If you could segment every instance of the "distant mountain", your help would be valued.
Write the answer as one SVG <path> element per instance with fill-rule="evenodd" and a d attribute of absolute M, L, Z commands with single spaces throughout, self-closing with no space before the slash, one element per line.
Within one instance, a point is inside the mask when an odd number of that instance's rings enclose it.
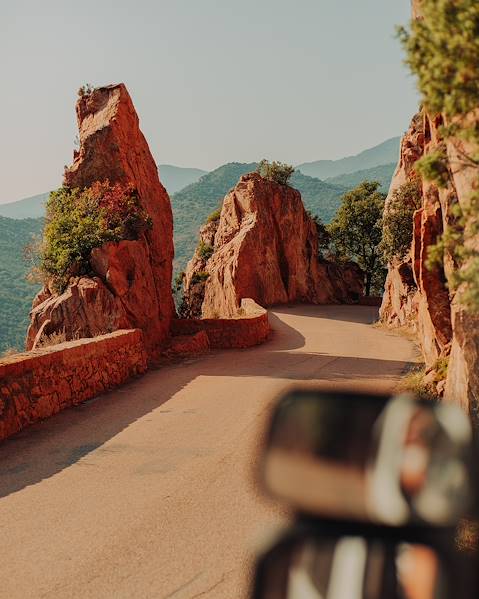
<path fill-rule="evenodd" d="M 172 195 L 171 199 L 174 217 L 175 245 L 175 268 L 181 270 L 185 268 L 187 262 L 192 256 L 197 243 L 198 231 L 200 227 L 206 220 L 209 214 L 220 206 L 224 197 L 237 183 L 241 175 L 254 171 L 257 167 L 257 163 L 229 163 L 205 175 L 197 182 Z M 291 185 L 300 191 L 306 208 L 319 216 L 326 222 L 330 222 L 339 206 L 341 196 L 348 190 L 335 184 L 327 183 L 305 175 L 300 172 L 295 172 L 291 179 Z"/>
<path fill-rule="evenodd" d="M 0 217 L 0 354 L 8 348 L 22 349 L 29 320 L 29 312 L 31 308 L 32 300 L 40 286 L 28 283 L 25 278 L 29 267 L 23 259 L 23 251 L 25 246 L 30 243 L 34 235 L 40 235 L 43 227 L 43 219 L 14 219 Z"/>
<path fill-rule="evenodd" d="M 200 169 L 180 167 L 162 164 L 163 165 L 159 165 L 160 180 L 170 195 L 199 180 L 201 176 L 205 175 L 208 172 Z"/>
<path fill-rule="evenodd" d="M 363 170 L 357 171 L 353 173 L 340 175 L 335 177 L 329 178 L 325 180 L 328 183 L 338 185 L 345 188 L 352 189 L 365 180 L 374 181 L 379 181 L 381 184 L 381 190 L 386 193 L 388 192 L 393 175 L 396 167 L 396 163 L 391 163 Z"/>
<path fill-rule="evenodd" d="M 396 163 L 399 157 L 400 141 L 400 137 L 394 137 L 370 149 L 364 151 L 356 155 L 337 160 L 321 160 L 313 162 L 300 164 L 296 168 L 304 174 L 324 180 L 344 174 L 348 174 L 386 164 Z"/>
<path fill-rule="evenodd" d="M 15 219 L 26 219 L 31 218 L 35 219 L 44 216 L 45 212 L 45 204 L 49 196 L 49 192 L 44 193 L 13 202 L 4 204 L 0 204 L 0 216 Z"/>

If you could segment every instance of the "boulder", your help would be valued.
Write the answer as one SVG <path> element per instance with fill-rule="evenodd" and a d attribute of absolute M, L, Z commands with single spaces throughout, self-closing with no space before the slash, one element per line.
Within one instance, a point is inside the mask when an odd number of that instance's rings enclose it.
<path fill-rule="evenodd" d="M 291 187 L 270 181 L 255 173 L 243 175 L 237 185 L 224 199 L 219 221 L 202 230 L 202 240 L 206 243 L 214 231 L 213 253 L 206 259 L 201 259 L 198 250 L 188 265 L 185 278 L 185 301 L 192 309 L 191 315 L 206 318 L 222 318 L 236 316 L 243 298 L 251 298 L 262 306 L 302 302 L 321 304 L 358 300 L 363 291 L 363 274 L 356 266 L 347 265 L 344 269 L 327 261 L 319 259 L 316 227 L 314 222 L 304 209 L 300 193 Z"/>

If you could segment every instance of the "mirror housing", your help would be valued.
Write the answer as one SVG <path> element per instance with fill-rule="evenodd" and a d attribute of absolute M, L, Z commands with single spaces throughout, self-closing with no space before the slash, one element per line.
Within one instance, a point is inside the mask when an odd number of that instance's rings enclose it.
<path fill-rule="evenodd" d="M 262 459 L 260 478 L 268 493 L 301 512 L 317 516 L 395 526 L 415 525 L 454 526 L 470 505 L 473 489 L 470 464 L 472 456 L 472 430 L 467 416 L 454 404 L 419 401 L 410 394 L 390 396 L 307 389 L 293 389 L 281 397 L 274 412 Z"/>

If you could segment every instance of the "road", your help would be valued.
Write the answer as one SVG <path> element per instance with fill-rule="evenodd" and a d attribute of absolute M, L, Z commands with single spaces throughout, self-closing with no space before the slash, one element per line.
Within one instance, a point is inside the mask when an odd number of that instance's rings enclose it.
<path fill-rule="evenodd" d="M 275 394 L 287 384 L 323 379 L 339 385 L 346 380 L 386 388 L 394 384 L 409 362 L 416 361 L 414 346 L 405 339 L 370 325 L 378 317 L 376 308 L 353 306 L 300 307 L 275 309 L 270 315 L 274 331 L 271 341 L 252 350 L 219 352 L 158 369 L 103 397 L 64 412 L 25 431 L 0 446 L 0 598 L 71 598 L 240 599 L 247 596 L 253 552 L 286 517 L 281 508 L 258 495 L 252 481 L 258 446 Z"/>

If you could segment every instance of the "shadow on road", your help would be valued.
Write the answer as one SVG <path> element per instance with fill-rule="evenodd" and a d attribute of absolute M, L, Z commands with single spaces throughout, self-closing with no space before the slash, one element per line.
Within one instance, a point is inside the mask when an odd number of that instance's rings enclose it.
<path fill-rule="evenodd" d="M 338 381 L 350 379 L 372 379 L 392 380 L 409 367 L 410 363 L 397 361 L 333 356 L 328 354 L 293 351 L 305 346 L 305 337 L 273 314 L 269 314 L 273 330 L 272 339 L 265 344 L 249 350 L 220 352 L 188 360 L 153 371 L 101 397 L 64 411 L 44 421 L 33 425 L 0 445 L 0 498 L 55 475 L 95 450 L 137 420 L 158 409 L 183 388 L 200 376 L 213 377 L 268 377 L 288 381 Z M 358 317 L 357 323 L 369 322 L 370 310 L 365 309 Z M 305 307 L 304 316 L 313 316 L 312 312 Z M 343 321 L 352 318 L 343 311 Z M 303 311 L 296 308 L 295 315 L 303 315 Z M 318 318 L 317 307 L 313 317 Z"/>
<path fill-rule="evenodd" d="M 379 317 L 379 308 L 375 306 L 361 306 L 360 314 L 351 312 L 351 305 L 331 305 L 319 306 L 304 304 L 306 305 L 283 306 L 285 305 L 277 306 L 273 308 L 276 313 L 283 314 L 289 314 L 294 313 L 295 316 L 301 316 L 312 317 L 321 319 L 322 315 L 328 320 L 334 320 L 348 322 L 353 322 L 361 324 L 371 324 L 377 321 Z"/>

